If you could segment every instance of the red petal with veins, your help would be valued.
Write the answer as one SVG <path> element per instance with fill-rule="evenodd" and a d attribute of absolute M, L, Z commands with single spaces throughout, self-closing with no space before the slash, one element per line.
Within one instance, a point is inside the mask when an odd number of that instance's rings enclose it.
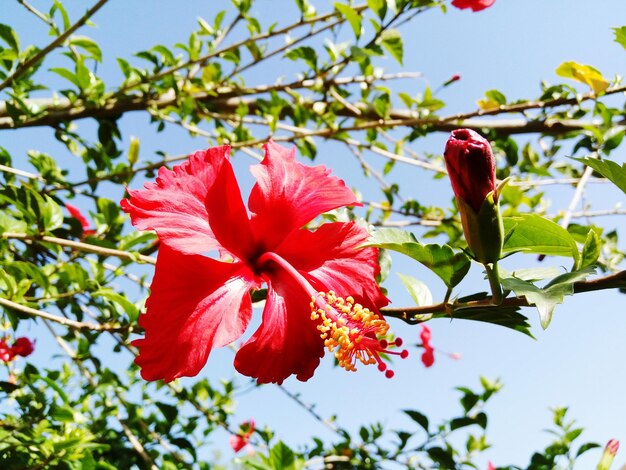
<path fill-rule="evenodd" d="M 182 376 L 195 376 L 205 364 L 212 348 L 226 345 L 240 337 L 249 323 L 252 311 L 248 289 L 259 286 L 252 272 L 243 263 L 225 263 L 199 255 L 184 255 L 162 244 L 158 255 L 155 274 L 151 287 L 151 294 L 146 303 L 146 313 L 140 316 L 139 323 L 145 330 L 145 337 L 132 342 L 139 348 L 139 355 L 135 362 L 142 368 L 141 375 L 146 380 L 162 379 L 168 382 Z"/>
<path fill-rule="evenodd" d="M 207 211 L 210 228 L 222 247 L 221 251 L 226 250 L 241 260 L 246 260 L 254 254 L 256 246 L 250 224 L 250 220 L 242 198 L 240 189 L 233 171 L 231 163 L 221 166 L 212 185 L 207 194 L 205 206 Z"/>
<path fill-rule="evenodd" d="M 283 270 L 279 268 L 268 274 L 268 294 L 261 325 L 254 334 L 238 351 L 235 358 L 235 367 L 240 373 L 257 379 L 259 383 L 281 383 L 292 374 L 296 374 L 299 380 L 306 381 L 312 376 L 324 352 L 323 343 L 314 323 L 310 318 L 310 299 L 300 286 Z"/>
<path fill-rule="evenodd" d="M 266 154 L 261 164 L 253 166 L 251 170 L 257 181 L 251 192 L 248 203 L 249 208 L 252 213 L 252 226 L 257 237 L 267 251 L 271 251 L 291 232 L 301 227 L 319 215 L 330 210 L 347 205 L 360 205 L 352 191 L 339 178 L 330 175 L 330 170 L 323 166 L 310 167 L 295 161 L 295 148 L 287 149 L 271 141 L 264 146 Z"/>
<path fill-rule="evenodd" d="M 189 254 L 198 254 L 220 248 L 220 243 L 216 238 L 209 224 L 209 216 L 206 205 L 207 196 L 223 166 L 231 167 L 229 160 L 230 146 L 221 146 L 194 153 L 187 161 L 171 170 L 161 166 L 155 183 L 146 183 L 143 190 L 127 190 L 131 198 L 120 201 L 123 210 L 130 214 L 133 225 L 141 230 L 155 230 L 162 242 L 179 251 Z"/>
<path fill-rule="evenodd" d="M 375 310 L 389 303 L 388 299 L 384 296 L 375 280 L 380 270 L 378 262 L 378 250 L 374 248 L 358 248 L 368 240 L 369 235 L 366 229 L 354 223 L 336 223 L 323 224 L 315 232 L 300 230 L 293 233 L 275 251 L 290 263 L 308 279 L 316 290 L 327 292 L 331 290 L 341 297 L 352 296 L 359 303 L 370 309 Z"/>

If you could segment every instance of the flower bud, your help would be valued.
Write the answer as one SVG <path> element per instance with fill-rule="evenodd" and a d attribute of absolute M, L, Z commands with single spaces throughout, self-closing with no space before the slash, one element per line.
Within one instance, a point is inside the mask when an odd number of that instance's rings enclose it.
<path fill-rule="evenodd" d="M 602 455 L 601 459 L 596 468 L 598 470 L 609 470 L 612 464 L 619 447 L 619 441 L 615 439 L 610 439 L 607 444 Z"/>
<path fill-rule="evenodd" d="M 469 129 L 459 129 L 453 131 L 446 145 L 444 157 L 448 172 L 456 198 L 466 240 L 476 260 L 484 264 L 496 263 L 501 255 L 503 239 L 503 228 L 498 203 L 498 189 L 496 185 L 495 162 L 489 142 L 477 133 Z"/>
<path fill-rule="evenodd" d="M 446 166 L 456 197 L 464 200 L 474 211 L 478 213 L 487 195 L 496 189 L 495 162 L 489 142 L 473 130 L 467 129 L 459 129 L 452 132 L 448 140 L 444 154 Z"/>

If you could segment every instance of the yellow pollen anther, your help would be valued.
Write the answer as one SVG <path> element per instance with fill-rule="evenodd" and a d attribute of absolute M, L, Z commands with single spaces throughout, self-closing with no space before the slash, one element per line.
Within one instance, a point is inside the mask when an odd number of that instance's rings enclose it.
<path fill-rule="evenodd" d="M 384 339 L 389 331 L 389 325 L 380 315 L 355 302 L 354 298 L 349 296 L 345 299 L 336 296 L 333 291 L 327 293 L 320 292 L 318 298 L 311 303 L 311 319 L 318 322 L 317 326 L 320 336 L 329 352 L 333 352 L 340 366 L 349 371 L 355 371 L 357 361 L 365 365 L 372 364 L 378 364 L 381 371 L 385 371 L 386 367 L 379 354 L 398 354 L 406 358 L 407 351 L 400 353 L 387 350 L 389 344 Z M 387 371 L 387 377 L 392 376 L 393 372 Z"/>

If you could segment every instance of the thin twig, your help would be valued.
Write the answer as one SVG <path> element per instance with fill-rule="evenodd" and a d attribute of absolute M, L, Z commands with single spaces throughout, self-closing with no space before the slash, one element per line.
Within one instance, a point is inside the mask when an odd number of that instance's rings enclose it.
<path fill-rule="evenodd" d="M 100 0 L 91 8 L 78 20 L 43 49 L 26 61 L 16 67 L 15 71 L 6 78 L 0 85 L 0 91 L 10 85 L 25 73 L 32 67 L 43 59 L 49 52 L 58 47 L 75 31 L 87 22 L 108 0 Z"/>
<path fill-rule="evenodd" d="M 40 310 L 35 309 L 12 301 L 4 298 L 0 298 L 0 305 L 29 315 L 49 320 L 67 327 L 74 329 L 82 330 L 83 329 L 95 331 L 118 331 L 122 329 L 127 330 L 130 328 L 115 326 L 105 323 L 101 323 L 97 324 L 93 323 L 76 321 L 68 318 L 59 316 Z"/>
<path fill-rule="evenodd" d="M 18 4 L 19 3 L 32 13 L 51 27 L 56 28 L 56 26 L 54 22 L 47 16 L 28 3 L 24 0 L 17 0 Z"/>
<path fill-rule="evenodd" d="M 151 257 L 131 252 L 108 248 L 61 238 L 48 236 L 39 236 L 20 233 L 4 232 L 0 237 L 8 239 L 16 239 L 39 243 L 50 243 L 75 249 L 81 251 L 92 253 L 104 256 L 110 256 L 132 261 L 148 263 L 149 264 L 156 264 L 156 258 Z"/>
<path fill-rule="evenodd" d="M 586 166 L 584 171 L 578 183 L 574 194 L 566 211 L 565 212 L 560 224 L 563 228 L 567 228 L 569 224 L 572 217 L 572 214 L 576 207 L 579 203 L 582 197 L 584 190 L 585 186 L 590 178 L 594 170 L 590 166 Z"/>
<path fill-rule="evenodd" d="M 314 407 L 303 402 L 298 395 L 293 393 L 288 390 L 282 385 L 276 384 L 277 387 L 286 395 L 301 407 L 312 416 L 319 422 L 335 433 L 340 434 L 339 429 L 330 421 L 324 418 L 315 411 Z"/>

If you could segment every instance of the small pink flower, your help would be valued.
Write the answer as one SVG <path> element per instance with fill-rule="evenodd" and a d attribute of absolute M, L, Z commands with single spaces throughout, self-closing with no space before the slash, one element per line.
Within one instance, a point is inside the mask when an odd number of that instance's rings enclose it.
<path fill-rule="evenodd" d="M 490 460 L 487 465 L 487 470 L 496 470 L 496 468 Z"/>
<path fill-rule="evenodd" d="M 425 367 L 429 368 L 430 367 L 434 364 L 434 349 L 430 348 L 425 348 L 425 350 L 422 354 L 421 359 Z"/>
<path fill-rule="evenodd" d="M 489 7 L 495 3 L 495 0 L 453 0 L 452 5 L 460 9 L 465 9 L 470 8 L 474 12 L 480 11 L 485 9 Z"/>
<path fill-rule="evenodd" d="M 0 361 L 5 362 L 5 363 L 9 362 L 14 358 L 15 354 L 12 348 L 9 347 L 4 339 L 3 339 L 1 340 L 0 341 Z"/>
<path fill-rule="evenodd" d="M 434 349 L 430 343 L 431 338 L 432 336 L 430 328 L 423 323 L 421 326 L 420 338 L 422 342 L 422 346 L 424 349 L 421 359 L 425 367 L 431 367 L 434 363 Z"/>
<path fill-rule="evenodd" d="M 248 444 L 253 433 L 255 429 L 255 423 L 252 419 L 248 421 L 241 424 L 239 434 L 233 435 L 229 438 L 229 443 L 234 452 L 238 452 Z"/>

